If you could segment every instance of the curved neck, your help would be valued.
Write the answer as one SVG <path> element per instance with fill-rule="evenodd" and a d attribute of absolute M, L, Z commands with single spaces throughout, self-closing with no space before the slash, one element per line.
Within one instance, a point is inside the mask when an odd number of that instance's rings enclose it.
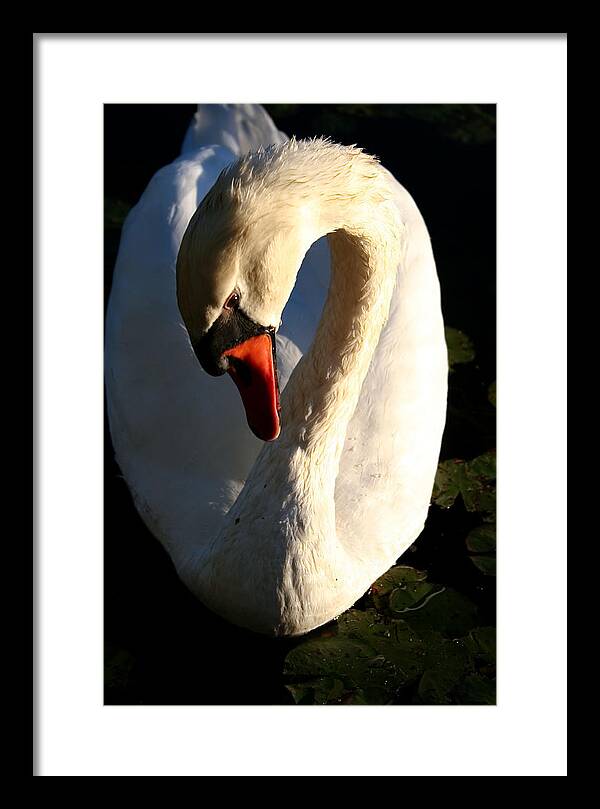
<path fill-rule="evenodd" d="M 356 409 L 362 387 L 388 315 L 405 241 L 400 213 L 382 169 L 378 196 L 356 194 L 350 204 L 339 205 L 335 199 L 321 206 L 318 237 L 329 235 L 332 259 L 330 289 L 312 346 L 299 362 L 281 396 L 282 430 L 278 439 L 263 446 L 236 501 L 226 516 L 214 547 L 221 548 L 227 559 L 227 576 L 233 575 L 233 556 L 244 548 L 251 552 L 254 543 L 259 542 L 264 559 L 269 559 L 275 579 L 279 580 L 278 563 L 293 577 L 287 566 L 297 547 L 311 548 L 318 553 L 322 570 L 326 558 L 344 566 L 345 553 L 337 538 L 335 506 L 335 486 L 349 423 Z M 219 568 L 218 580 L 222 583 L 226 568 Z M 212 560 L 208 570 L 215 572 Z"/>
<path fill-rule="evenodd" d="M 301 488 L 309 478 L 315 495 L 324 485 L 332 497 L 347 429 L 388 314 L 399 265 L 406 245 L 405 230 L 397 200 L 397 186 L 377 160 L 354 147 L 343 147 L 321 140 L 300 142 L 290 141 L 283 146 L 246 156 L 221 175 L 211 192 L 210 205 L 233 211 L 230 217 L 252 228 L 252 240 L 240 241 L 240 250 L 245 249 L 243 265 L 258 268 L 254 288 L 275 288 L 282 297 L 280 312 L 294 285 L 301 259 L 315 240 L 328 235 L 332 260 L 329 294 L 311 347 L 296 367 L 282 395 L 282 430 L 277 441 L 262 448 L 240 496 L 242 503 L 262 476 L 285 470 L 288 484 L 294 479 Z M 274 266 L 278 274 L 275 286 L 272 281 Z M 259 250 L 258 259 L 249 247 Z"/>
<path fill-rule="evenodd" d="M 325 213 L 331 253 L 331 278 L 329 292 L 312 346 L 297 366 L 282 396 L 282 427 L 281 443 L 302 449 L 306 453 L 305 462 L 310 475 L 318 465 L 318 475 L 324 485 L 333 487 L 349 421 L 355 410 L 363 383 L 387 318 L 403 247 L 402 227 L 397 206 L 390 198 L 379 195 L 375 203 L 371 192 L 363 198 L 359 195 L 349 204 L 338 207 L 333 199 Z M 382 172 L 382 189 L 386 182 Z"/>
<path fill-rule="evenodd" d="M 317 462 L 321 477 L 333 488 L 347 428 L 358 401 L 362 385 L 388 314 L 393 290 L 406 241 L 395 182 L 376 160 L 355 147 L 344 147 L 319 139 L 312 141 L 294 141 L 243 157 L 222 174 L 205 202 L 209 210 L 228 211 L 228 221 L 243 223 L 238 229 L 239 264 L 249 270 L 253 283 L 244 282 L 245 301 L 257 322 L 274 323 L 292 291 L 303 255 L 318 238 L 328 235 L 332 259 L 330 289 L 312 347 L 296 367 L 281 397 L 282 431 L 275 446 L 264 447 L 247 482 L 263 463 L 293 454 L 308 473 Z"/>
<path fill-rule="evenodd" d="M 239 599 L 240 582 L 266 581 L 255 624 L 271 614 L 274 624 L 293 632 L 298 623 L 297 606 L 300 602 L 314 627 L 344 605 L 347 588 L 358 593 L 363 586 L 362 567 L 351 563 L 348 552 L 336 534 L 335 487 L 348 427 L 359 401 L 361 390 L 386 322 L 406 242 L 402 217 L 389 176 L 372 158 L 354 153 L 355 163 L 351 165 L 346 150 L 325 176 L 318 170 L 307 181 L 304 173 L 297 197 L 290 190 L 290 183 L 281 181 L 282 195 L 269 194 L 274 210 L 269 227 L 275 227 L 278 208 L 297 207 L 297 221 L 305 223 L 305 253 L 313 241 L 327 234 L 329 238 L 332 259 L 330 289 L 312 346 L 297 365 L 281 396 L 282 430 L 278 440 L 264 445 L 211 547 L 198 556 L 194 570 L 195 580 L 215 610 L 231 616 L 239 609 L 227 600 L 228 591 L 239 593 L 234 602 L 246 608 L 251 599 Z M 248 577 L 248 570 L 255 570 L 257 557 L 260 561 L 260 572 Z M 237 620 L 249 626 L 247 614 Z M 292 287 L 297 267 L 289 275 Z M 300 225 L 291 238 L 297 237 Z"/>

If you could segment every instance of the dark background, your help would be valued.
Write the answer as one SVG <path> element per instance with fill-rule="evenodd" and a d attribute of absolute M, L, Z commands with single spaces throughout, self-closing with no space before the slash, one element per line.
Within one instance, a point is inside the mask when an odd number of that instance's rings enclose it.
<path fill-rule="evenodd" d="M 457 367 L 451 376 L 447 424 L 440 458 L 471 458 L 495 446 L 495 415 L 487 400 L 487 388 L 495 379 L 495 210 L 496 188 L 495 109 L 493 105 L 289 105 L 265 105 L 280 130 L 301 137 L 325 135 L 343 143 L 356 143 L 379 158 L 413 196 L 429 227 L 440 280 L 445 323 L 467 333 L 475 345 L 476 362 Z M 128 490 L 114 461 L 110 436 L 105 429 L 105 634 L 106 656 L 105 701 L 112 704 L 285 704 L 294 702 L 284 686 L 282 670 L 284 656 L 299 641 L 261 637 L 229 625 L 206 610 L 177 579 L 166 552 L 146 530 L 131 503 Z M 105 110 L 105 290 L 109 292 L 123 215 L 137 200 L 156 171 L 176 158 L 196 106 L 190 105 L 106 105 Z M 475 601 L 490 625 L 495 622 L 495 580 L 483 581 L 463 552 L 465 534 L 478 520 L 458 505 L 443 520 L 438 510 L 432 508 L 425 530 L 402 560 L 429 570 L 431 578 L 448 583 Z"/>

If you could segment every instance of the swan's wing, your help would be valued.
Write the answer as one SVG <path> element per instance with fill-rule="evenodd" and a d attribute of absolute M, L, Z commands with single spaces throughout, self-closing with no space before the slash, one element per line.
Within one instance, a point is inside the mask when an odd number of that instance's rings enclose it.
<path fill-rule="evenodd" d="M 261 445 L 247 427 L 238 393 L 229 379 L 214 379 L 203 372 L 194 355 L 177 306 L 175 272 L 177 252 L 188 221 L 222 169 L 235 157 L 223 147 L 209 147 L 187 154 L 157 173 L 124 224 L 107 313 L 105 367 L 109 421 L 116 457 L 131 490 L 138 510 L 153 533 L 167 546 L 177 565 L 185 559 L 191 542 L 200 543 L 214 533 L 221 516 L 235 498 Z"/>
<path fill-rule="evenodd" d="M 287 141 L 287 137 L 276 128 L 273 122 L 262 106 L 254 104 L 213 104 L 209 105 L 199 105 L 184 139 L 182 154 L 206 145 L 220 145 L 226 147 L 235 157 L 270 144 L 280 144 Z"/>
<path fill-rule="evenodd" d="M 107 314 L 105 365 L 109 423 L 116 456 L 143 520 L 167 548 L 178 567 L 216 534 L 223 515 L 235 500 L 262 445 L 249 430 L 239 394 L 229 378 L 211 378 L 201 369 L 194 355 L 176 303 L 175 268 L 178 249 L 189 220 L 223 168 L 236 156 L 222 145 L 191 150 L 157 173 L 124 224 Z M 327 245 L 315 244 L 307 256 L 293 294 L 284 313 L 284 323 L 277 337 L 279 379 L 283 389 L 302 353 L 311 343 L 325 295 L 329 271 Z"/>

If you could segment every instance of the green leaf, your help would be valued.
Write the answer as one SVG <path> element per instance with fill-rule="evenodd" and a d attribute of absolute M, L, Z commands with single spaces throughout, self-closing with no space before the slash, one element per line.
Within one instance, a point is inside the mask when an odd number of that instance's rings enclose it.
<path fill-rule="evenodd" d="M 425 704 L 455 704 L 457 689 L 468 674 L 486 674 L 485 667 L 494 669 L 495 637 L 493 629 L 477 627 L 479 617 L 477 607 L 458 591 L 425 581 L 427 573 L 400 564 L 387 572 L 376 584 L 383 595 L 379 597 L 385 608 L 385 613 L 374 607 L 348 610 L 318 636 L 312 635 L 289 652 L 284 664 L 287 687 L 297 704 L 386 704 L 409 701 Z"/>
<path fill-rule="evenodd" d="M 375 634 L 380 634 L 384 636 L 389 632 L 389 627 L 384 621 L 383 617 L 374 609 L 361 610 L 351 609 L 340 615 L 337 621 L 339 636 L 343 636 L 352 637 L 361 640 L 368 638 Z"/>
<path fill-rule="evenodd" d="M 478 456 L 467 463 L 469 477 L 476 478 L 483 478 L 489 480 L 495 480 L 496 476 L 496 450 L 491 450 Z"/>
<path fill-rule="evenodd" d="M 466 545 L 468 550 L 474 554 L 470 558 L 474 565 L 485 575 L 492 576 L 496 576 L 496 559 L 495 555 L 496 543 L 496 527 L 495 523 L 484 523 L 484 524 L 472 530 L 466 538 Z"/>
<path fill-rule="evenodd" d="M 409 682 L 421 673 L 423 666 L 424 647 L 422 641 L 410 626 L 403 620 L 387 620 L 375 610 L 370 609 L 365 611 L 351 610 L 341 616 L 338 620 L 340 636 L 351 637 L 362 642 L 370 648 L 372 654 L 369 663 L 369 681 L 373 684 L 374 680 L 387 680 L 398 687 Z M 373 669 L 381 669 L 381 677 L 374 677 Z"/>
<path fill-rule="evenodd" d="M 496 705 L 496 684 L 495 679 L 491 679 L 478 674 L 469 674 L 456 692 L 455 699 L 459 704 L 492 705 Z"/>
<path fill-rule="evenodd" d="M 475 627 L 466 638 L 449 640 L 441 639 L 437 633 L 420 633 L 428 648 L 425 663 L 425 671 L 420 681 L 415 701 L 424 704 L 495 704 L 495 670 L 496 632 L 494 627 Z"/>
<path fill-rule="evenodd" d="M 426 650 L 424 644 L 410 626 L 403 621 L 388 621 L 372 609 L 367 611 L 351 610 L 338 618 L 339 633 L 336 637 L 311 639 L 301 643 L 286 656 L 283 672 L 291 682 L 287 686 L 297 703 L 323 704 L 337 701 L 382 704 L 392 701 L 397 691 L 416 681 L 422 673 Z M 342 682 L 345 690 L 342 698 L 336 681 Z"/>
<path fill-rule="evenodd" d="M 496 474 L 495 459 L 495 451 L 490 451 L 469 461 L 454 459 L 442 462 L 438 466 L 431 499 L 439 506 L 445 508 L 451 507 L 460 493 L 467 510 L 473 512 L 483 512 L 494 515 L 496 506 L 496 495 L 494 482 Z"/>
<path fill-rule="evenodd" d="M 390 622 L 386 627 L 386 632 L 372 635 L 368 642 L 377 654 L 377 659 L 373 662 L 380 668 L 382 684 L 390 687 L 394 690 L 405 686 L 416 680 L 423 670 L 426 651 L 424 642 L 408 623 L 402 620 L 396 620 Z"/>
<path fill-rule="evenodd" d="M 348 677 L 355 677 L 364 671 L 370 659 L 374 656 L 372 650 L 363 643 L 353 639 L 339 636 L 334 638 L 309 640 L 300 644 L 291 651 L 285 659 L 284 674 L 294 677 L 315 677 L 319 676 L 343 678 Z"/>
<path fill-rule="evenodd" d="M 409 583 L 424 581 L 427 577 L 427 573 L 405 565 L 398 565 L 393 567 L 377 580 L 370 589 L 369 594 L 376 608 L 380 611 L 385 611 L 388 605 L 388 595 L 398 588 L 405 589 Z"/>
<path fill-rule="evenodd" d="M 496 407 L 496 380 L 488 387 L 488 399 L 493 406 Z"/>
<path fill-rule="evenodd" d="M 418 692 L 418 702 L 425 704 L 449 704 L 453 701 L 450 694 L 464 676 L 469 664 L 469 655 L 463 641 L 444 640 L 430 647 L 425 662 L 426 669 L 419 683 Z"/>
<path fill-rule="evenodd" d="M 295 700 L 296 704 L 332 704 L 339 703 L 342 699 L 346 691 L 344 684 L 341 680 L 333 678 L 321 678 L 299 684 L 287 685 L 286 687 L 290 692 Z"/>
<path fill-rule="evenodd" d="M 445 336 L 448 352 L 448 362 L 451 370 L 455 364 L 462 364 L 471 362 L 475 357 L 475 353 L 473 345 L 469 337 L 459 330 L 451 327 L 445 327 Z"/>
<path fill-rule="evenodd" d="M 401 614 L 404 621 L 408 624 L 420 635 L 423 631 L 432 630 L 441 633 L 447 637 L 456 638 L 466 635 L 478 622 L 478 611 L 476 606 L 465 596 L 452 589 L 443 587 L 428 595 L 419 607 L 405 609 Z"/>
<path fill-rule="evenodd" d="M 389 607 L 392 612 L 402 613 L 410 609 L 414 609 L 416 605 L 423 601 L 434 589 L 438 589 L 434 584 L 426 582 L 412 582 L 403 584 L 392 592 L 389 599 Z"/>
<path fill-rule="evenodd" d="M 486 523 L 473 529 L 468 535 L 466 539 L 466 545 L 468 550 L 475 553 L 487 553 L 495 551 L 496 547 L 496 527 L 495 523 Z"/>
<path fill-rule="evenodd" d="M 496 631 L 495 627 L 477 627 L 471 631 L 465 640 L 465 644 L 470 653 L 478 664 L 487 665 L 495 665 L 496 659 Z"/>
<path fill-rule="evenodd" d="M 433 487 L 432 499 L 434 503 L 443 508 L 450 508 L 454 503 L 462 488 L 466 488 L 467 483 L 465 462 L 460 460 L 450 460 L 439 463 Z"/>
<path fill-rule="evenodd" d="M 365 705 L 370 704 L 367 697 L 361 689 L 357 688 L 350 692 L 341 700 L 342 704 L 352 704 Z"/>
<path fill-rule="evenodd" d="M 384 574 L 372 585 L 371 590 L 376 592 L 379 595 L 384 595 L 389 593 L 395 588 L 402 584 L 409 582 L 424 581 L 427 577 L 427 573 L 406 565 L 396 565 L 389 570 Z"/>
<path fill-rule="evenodd" d="M 486 556 L 474 555 L 469 557 L 473 563 L 484 575 L 491 576 L 496 576 L 496 556 Z"/>

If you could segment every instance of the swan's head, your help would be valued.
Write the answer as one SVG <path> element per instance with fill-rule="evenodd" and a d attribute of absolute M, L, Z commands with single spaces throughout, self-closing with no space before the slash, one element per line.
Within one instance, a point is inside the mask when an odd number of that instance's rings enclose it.
<path fill-rule="evenodd" d="M 177 259 L 177 296 L 179 308 L 194 351 L 203 369 L 214 376 L 229 372 L 241 392 L 249 425 L 257 436 L 266 441 L 275 439 L 280 431 L 279 400 L 275 348 L 275 335 L 305 253 L 317 236 L 311 207 L 297 197 L 287 205 L 281 205 L 282 195 L 274 193 L 273 182 L 275 172 L 271 164 L 269 173 L 264 167 L 265 153 L 258 153 L 241 159 L 222 173 L 193 216 L 184 235 Z"/>

